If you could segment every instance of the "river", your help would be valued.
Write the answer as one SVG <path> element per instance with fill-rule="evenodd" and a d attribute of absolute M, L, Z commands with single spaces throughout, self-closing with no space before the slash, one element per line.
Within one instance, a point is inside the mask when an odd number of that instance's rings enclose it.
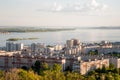
<path fill-rule="evenodd" d="M 67 41 L 66 40 L 74 38 L 79 39 L 80 39 L 81 42 L 97 42 L 102 40 L 113 41 L 120 41 L 120 29 L 116 30 L 118 29 L 114 30 L 110 29 L 111 30 L 103 29 L 75 29 L 77 30 L 68 31 L 64 31 L 48 32 L 34 32 L 18 33 L 2 34 L 0 34 L 0 47 L 5 46 L 6 42 L 7 39 L 12 38 L 38 38 L 40 39 L 32 40 L 23 40 L 17 41 L 15 42 L 24 43 L 26 45 L 30 45 L 32 43 L 45 43 L 47 45 L 62 44 L 63 44 Z"/>

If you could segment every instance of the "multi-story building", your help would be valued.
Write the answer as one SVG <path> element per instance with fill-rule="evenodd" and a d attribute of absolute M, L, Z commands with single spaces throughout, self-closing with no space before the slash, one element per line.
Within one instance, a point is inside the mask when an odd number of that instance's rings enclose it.
<path fill-rule="evenodd" d="M 83 46 L 82 49 L 82 53 L 87 54 L 92 50 L 96 50 L 101 46 L 97 45 L 90 44 L 90 45 Z"/>
<path fill-rule="evenodd" d="M 45 51 L 45 45 L 40 43 L 32 43 L 31 46 L 31 51 L 36 52 L 44 53 Z"/>
<path fill-rule="evenodd" d="M 75 46 L 70 48 L 68 47 L 67 46 L 64 50 L 66 55 L 67 54 L 77 54 L 81 53 L 82 48 L 80 47 L 82 46 Z"/>
<path fill-rule="evenodd" d="M 55 52 L 56 51 L 62 50 L 62 45 L 55 45 L 54 48 Z"/>
<path fill-rule="evenodd" d="M 34 43 L 30 45 L 32 46 L 23 50 L 23 44 L 22 43 L 18 43 L 8 42 L 6 44 L 6 51 L 11 51 L 9 52 L 0 51 L 0 69 L 20 68 L 23 66 L 31 67 L 35 62 L 37 60 L 48 63 L 49 66 L 53 66 L 55 63 L 63 65 L 62 66 L 63 70 L 64 70 L 69 67 L 69 69 L 71 69 L 80 73 L 83 75 L 87 74 L 90 71 L 98 68 L 102 68 L 104 64 L 106 68 L 107 67 L 108 67 L 110 62 L 111 63 L 115 65 L 114 66 L 117 68 L 120 68 L 120 59 L 118 58 L 113 58 L 107 57 L 104 55 L 93 55 L 95 56 L 89 55 L 87 54 L 89 51 L 93 50 L 98 50 L 98 53 L 108 53 L 113 52 L 115 51 L 120 52 L 120 46 L 116 44 L 112 44 L 108 42 L 102 41 L 104 42 L 98 43 L 90 43 L 84 44 L 84 43 L 81 45 L 79 40 L 75 39 L 70 39 L 72 40 L 67 40 L 66 45 L 64 48 L 60 45 L 50 46 L 45 46 L 44 44 L 38 43 Z M 22 50 L 21 52 L 14 52 L 16 51 L 20 51 L 18 50 Z M 86 54 L 80 54 L 82 53 L 86 53 Z M 60 56 L 63 55 L 65 56 Z M 104 56 L 104 60 L 103 58 Z"/>
<path fill-rule="evenodd" d="M 6 51 L 13 51 L 14 50 L 14 46 L 13 43 L 7 42 L 6 45 Z"/>
<path fill-rule="evenodd" d="M 71 55 L 67 55 L 66 57 L 65 55 L 66 61 L 66 68 L 70 68 L 68 69 L 72 70 L 72 66 L 75 60 L 76 61 L 80 61 L 81 59 L 81 57 L 79 56 Z"/>
<path fill-rule="evenodd" d="M 56 62 L 56 64 L 60 64 L 62 66 L 62 70 L 64 71 L 66 67 L 65 68 L 66 59 L 64 57 L 54 56 L 49 56 L 45 55 L 47 56 L 42 55 L 38 55 L 34 56 L 36 55 L 26 54 L 22 54 L 19 52 L 12 52 L 14 53 L 10 52 L 11 53 L 5 52 L 0 52 L 1 56 L 0 54 L 0 61 L 1 65 L 0 63 L 0 69 L 5 70 L 7 70 L 13 68 L 20 68 L 24 66 L 28 67 L 29 69 L 33 64 L 34 66 L 35 61 L 37 60 L 41 62 L 45 62 L 48 63 L 49 66 L 53 66 Z"/>
<path fill-rule="evenodd" d="M 51 54 L 55 53 L 54 52 L 54 47 L 47 47 L 46 49 L 46 53 Z"/>
<path fill-rule="evenodd" d="M 9 52 L 14 51 L 18 51 L 22 50 L 24 46 L 23 43 L 17 43 L 11 42 L 7 42 L 6 45 L 6 51 L 11 51 Z"/>
<path fill-rule="evenodd" d="M 73 40 L 67 40 L 67 42 L 66 43 L 68 48 L 74 47 L 73 46 L 73 42 L 74 44 Z"/>
<path fill-rule="evenodd" d="M 78 61 L 73 63 L 73 69 L 72 67 L 73 71 L 78 72 L 82 75 L 84 75 L 93 70 L 97 69 L 98 68 L 102 68 L 104 64 L 105 67 L 109 67 L 109 59 L 104 59 L 96 60 L 98 59 L 93 60 L 89 59 L 88 61 Z"/>
<path fill-rule="evenodd" d="M 109 62 L 110 61 L 109 63 L 114 65 L 115 68 L 120 68 L 120 58 L 110 58 Z"/>
<path fill-rule="evenodd" d="M 53 56 L 49 57 L 51 56 L 43 56 L 37 59 L 39 60 L 39 61 L 48 63 L 49 66 L 53 66 L 55 64 L 60 64 L 62 66 L 62 70 L 63 72 L 66 68 L 66 59 L 62 57 Z"/>
<path fill-rule="evenodd" d="M 72 39 L 73 41 L 73 45 L 75 46 L 79 46 L 80 44 L 80 40 L 78 39 Z"/>
<path fill-rule="evenodd" d="M 120 48 L 101 48 L 97 49 L 99 54 L 100 52 L 102 55 L 102 53 L 106 54 L 115 52 L 120 53 Z"/>
<path fill-rule="evenodd" d="M 68 48 L 70 48 L 74 46 L 79 46 L 80 44 L 80 40 L 76 39 L 70 39 L 72 40 L 67 40 L 66 43 Z"/>
<path fill-rule="evenodd" d="M 119 48 L 120 50 L 120 42 L 114 42 L 113 44 L 112 42 L 112 47 L 115 48 Z"/>

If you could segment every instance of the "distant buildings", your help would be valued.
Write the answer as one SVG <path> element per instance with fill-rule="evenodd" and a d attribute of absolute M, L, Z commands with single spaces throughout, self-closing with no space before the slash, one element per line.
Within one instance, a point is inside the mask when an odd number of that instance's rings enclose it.
<path fill-rule="evenodd" d="M 63 48 L 62 45 L 55 45 L 54 48 L 55 51 L 63 50 L 61 49 Z"/>
<path fill-rule="evenodd" d="M 66 46 L 64 52 L 65 50 L 65 54 L 77 54 L 81 53 L 81 48 L 82 48 L 80 44 L 80 40 L 76 39 L 70 39 L 72 40 L 67 40 L 66 42 Z"/>
<path fill-rule="evenodd" d="M 76 39 L 70 39 L 72 40 L 67 40 L 66 43 L 68 48 L 72 48 L 71 47 L 80 45 L 80 40 Z"/>
<path fill-rule="evenodd" d="M 24 46 L 23 43 L 17 43 L 11 42 L 7 42 L 6 45 L 6 51 L 12 52 L 13 51 L 18 51 L 22 50 Z"/>
<path fill-rule="evenodd" d="M 120 52 L 120 43 L 118 42 L 112 43 L 105 41 L 103 41 L 99 43 L 81 43 L 80 40 L 76 39 L 70 39 L 72 40 L 67 40 L 65 46 L 59 45 L 55 45 L 51 46 L 51 45 L 46 46 L 45 44 L 37 43 L 32 43 L 31 46 L 25 46 L 21 43 L 7 42 L 6 45 L 6 51 L 8 52 L 2 51 L 0 51 L 0 69 L 7 70 L 5 69 L 16 68 L 20 68 L 23 66 L 31 67 L 35 62 L 37 60 L 41 61 L 39 62 L 44 62 L 48 63 L 49 66 L 53 66 L 55 63 L 60 64 L 61 64 L 62 68 L 63 71 L 67 69 L 69 69 L 73 71 L 81 73 L 83 75 L 87 74 L 89 71 L 94 70 L 98 68 L 102 68 L 103 66 L 108 67 L 110 63 L 115 64 L 113 65 L 117 68 L 120 68 L 120 59 L 118 58 L 114 58 L 107 56 L 103 55 L 105 54 L 115 52 Z M 91 51 L 95 51 L 96 49 L 99 54 L 100 55 L 89 55 L 87 54 Z"/>
<path fill-rule="evenodd" d="M 54 52 L 54 47 L 52 45 L 51 47 L 47 47 L 46 49 L 46 53 L 49 54 L 53 54 Z"/>
<path fill-rule="evenodd" d="M 65 50 L 65 54 L 77 54 L 81 53 L 81 46 L 75 46 L 77 47 L 67 48 Z"/>
<path fill-rule="evenodd" d="M 45 44 L 37 43 L 32 43 L 31 46 L 31 51 L 36 52 L 45 53 Z"/>
<path fill-rule="evenodd" d="M 97 50 L 99 54 L 106 54 L 115 52 L 120 53 L 120 42 L 111 42 L 103 41 L 99 43 L 88 43 L 84 45 L 82 45 L 82 53 L 87 54 L 91 51 Z"/>

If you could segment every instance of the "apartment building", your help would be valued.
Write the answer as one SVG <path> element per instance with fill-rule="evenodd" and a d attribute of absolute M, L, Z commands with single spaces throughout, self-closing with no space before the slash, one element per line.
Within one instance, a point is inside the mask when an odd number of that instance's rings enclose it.
<path fill-rule="evenodd" d="M 120 58 L 112 58 L 114 57 L 110 58 L 109 62 L 110 61 L 109 63 L 114 65 L 115 68 L 120 68 Z"/>
<path fill-rule="evenodd" d="M 22 68 L 20 67 L 25 66 L 29 68 L 33 65 L 34 65 L 35 61 L 38 60 L 41 62 L 45 62 L 48 63 L 49 66 L 53 66 L 55 63 L 60 64 L 61 64 L 63 72 L 65 70 L 65 66 L 66 60 L 64 57 L 52 56 L 37 55 L 36 56 L 29 54 L 14 53 L 14 51 L 12 55 L 10 54 L 6 54 L 6 52 L 1 52 L 5 54 L 1 55 L 0 56 L 0 61 L 1 65 L 0 63 L 0 69 L 5 70 L 7 70 L 11 68 Z"/>
<path fill-rule="evenodd" d="M 66 43 L 67 47 L 70 48 L 74 46 L 79 46 L 80 44 L 80 40 L 76 39 L 70 39 L 72 40 L 67 40 Z"/>
<path fill-rule="evenodd" d="M 23 43 L 19 43 L 11 42 L 7 42 L 6 45 L 6 51 L 10 52 L 15 51 L 19 51 L 23 49 L 24 45 Z"/>
<path fill-rule="evenodd" d="M 94 70 L 98 68 L 102 68 L 104 64 L 105 67 L 109 67 L 109 59 L 105 59 L 101 58 L 103 59 L 97 60 L 98 59 L 92 60 L 90 59 L 86 61 L 81 61 L 83 60 L 79 61 L 76 61 L 74 62 L 72 67 L 73 71 L 78 72 L 82 75 L 84 75 L 93 70 Z"/>
<path fill-rule="evenodd" d="M 32 43 L 31 46 L 31 51 L 36 52 L 45 53 L 45 48 L 46 48 L 45 44 L 37 43 Z"/>

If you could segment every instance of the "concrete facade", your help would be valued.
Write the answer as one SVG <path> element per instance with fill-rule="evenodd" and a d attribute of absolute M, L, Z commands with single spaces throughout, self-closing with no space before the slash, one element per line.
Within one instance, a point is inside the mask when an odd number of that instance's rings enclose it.
<path fill-rule="evenodd" d="M 103 59 L 99 60 L 95 59 L 96 60 L 91 60 L 89 59 L 88 61 L 84 61 L 76 62 L 73 63 L 73 71 L 78 72 L 82 75 L 84 75 L 91 71 L 96 69 L 101 68 L 102 68 L 104 64 L 105 67 L 109 67 L 109 59 Z"/>
<path fill-rule="evenodd" d="M 110 63 L 114 65 L 115 68 L 120 68 L 120 58 L 110 58 Z"/>

